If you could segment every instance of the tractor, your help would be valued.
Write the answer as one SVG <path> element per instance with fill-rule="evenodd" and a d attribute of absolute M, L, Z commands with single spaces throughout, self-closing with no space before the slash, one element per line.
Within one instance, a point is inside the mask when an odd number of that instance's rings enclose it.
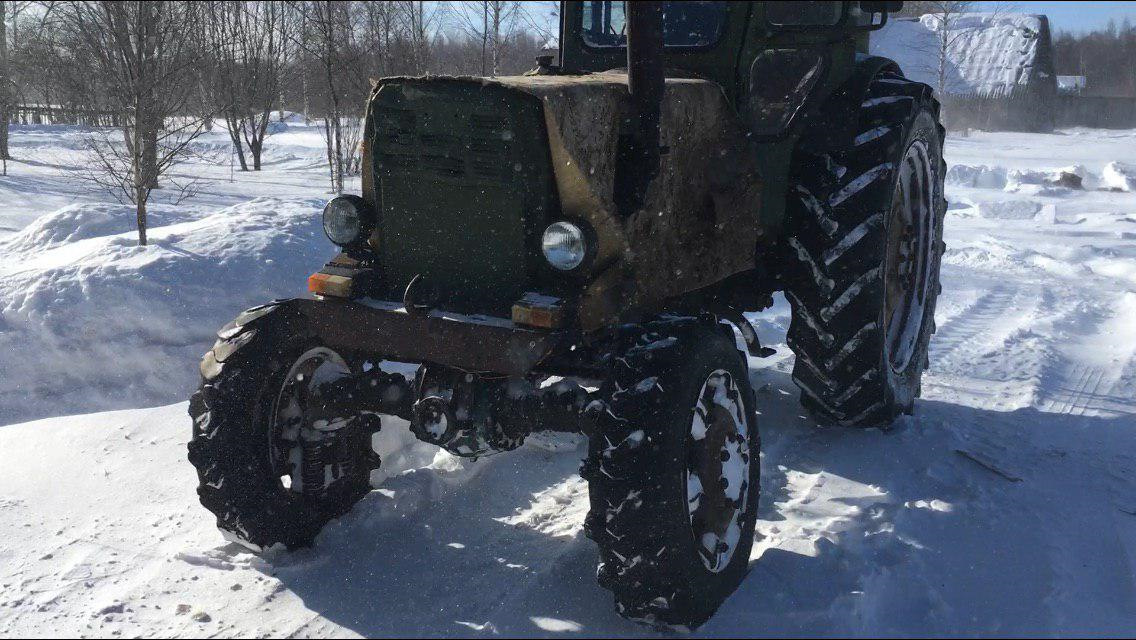
<path fill-rule="evenodd" d="M 931 87 L 905 78 L 897 62 L 868 54 L 868 39 L 900 2 L 585 2 L 562 3 L 558 53 L 539 57 L 535 70 L 517 77 L 388 77 L 373 81 L 365 106 L 361 194 L 335 196 L 322 211 L 323 230 L 339 250 L 308 282 L 310 297 L 277 300 L 246 310 L 225 326 L 200 364 L 201 384 L 188 405 L 193 427 L 188 456 L 200 476 L 198 495 L 225 534 L 256 550 L 303 547 L 371 490 L 370 473 L 381 465 L 371 440 L 379 428 L 400 428 L 459 457 L 477 458 L 515 449 L 536 431 L 583 433 L 589 445 L 579 473 L 590 489 L 584 533 L 599 546 L 598 582 L 613 593 L 618 613 L 650 624 L 695 627 L 708 619 L 748 573 L 757 515 L 761 427 L 748 362 L 770 355 L 745 315 L 767 310 L 781 291 L 792 309 L 786 342 L 795 355 L 792 374 L 803 404 L 819 424 L 880 428 L 913 409 L 928 358 L 943 250 L 943 129 Z"/>

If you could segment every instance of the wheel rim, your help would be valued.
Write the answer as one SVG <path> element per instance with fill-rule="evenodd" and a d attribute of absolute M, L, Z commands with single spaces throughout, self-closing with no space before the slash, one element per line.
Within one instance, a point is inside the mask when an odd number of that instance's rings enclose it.
<path fill-rule="evenodd" d="M 897 375 L 905 372 L 911 364 L 920 336 L 930 289 L 933 251 L 931 245 L 935 236 L 934 193 L 935 181 L 927 145 L 922 141 L 916 141 L 908 149 L 900 166 L 889 212 L 887 254 L 884 279 L 885 289 L 885 311 L 884 315 L 887 355 L 890 367 Z"/>
<path fill-rule="evenodd" d="M 306 450 L 310 451 L 327 434 L 345 425 L 332 422 L 317 428 L 310 424 L 305 409 L 318 395 L 317 386 L 352 374 L 350 368 L 340 355 L 325 347 L 315 347 L 305 352 L 293 363 L 283 380 L 271 413 L 271 421 L 269 431 L 269 447 L 270 465 L 275 477 L 279 478 L 284 488 L 295 493 L 304 493 L 303 464 Z"/>
<path fill-rule="evenodd" d="M 703 563 L 709 571 L 716 573 L 728 566 L 740 541 L 743 521 L 746 513 L 750 464 L 748 419 L 739 387 L 729 372 L 719 369 L 710 374 L 702 385 L 693 413 L 686 443 L 686 463 L 685 484 L 688 512 L 694 542 Z"/>

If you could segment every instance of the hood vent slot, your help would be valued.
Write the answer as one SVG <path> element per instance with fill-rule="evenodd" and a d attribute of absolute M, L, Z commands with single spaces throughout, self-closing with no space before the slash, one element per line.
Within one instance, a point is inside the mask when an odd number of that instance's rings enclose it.
<path fill-rule="evenodd" d="M 376 121 L 382 143 L 377 159 L 379 170 L 403 173 L 419 172 L 443 179 L 502 184 L 509 182 L 515 163 L 512 135 L 505 118 L 497 114 L 469 113 L 465 122 L 443 128 L 435 124 L 436 120 L 418 117 L 413 111 L 385 108 L 376 112 Z"/>

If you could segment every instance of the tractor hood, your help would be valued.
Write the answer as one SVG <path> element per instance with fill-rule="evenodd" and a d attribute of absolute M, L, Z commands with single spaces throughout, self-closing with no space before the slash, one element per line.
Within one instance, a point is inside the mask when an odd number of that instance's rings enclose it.
<path fill-rule="evenodd" d="M 651 182 L 641 209 L 621 212 L 617 205 L 618 166 L 630 108 L 626 73 L 610 73 L 508 77 L 494 79 L 439 77 L 383 79 L 376 84 L 369 102 L 364 171 L 364 195 L 380 212 L 375 244 L 392 296 L 418 273 L 442 288 L 440 303 L 461 311 L 498 315 L 527 290 L 579 299 L 579 323 L 585 328 L 599 327 L 621 316 L 624 308 L 660 305 L 668 298 L 701 288 L 754 266 L 754 251 L 759 238 L 759 178 L 741 126 L 717 83 L 696 79 L 666 79 L 661 112 L 661 161 L 658 176 Z M 539 250 L 539 237 L 546 225 L 563 218 L 584 221 L 594 230 L 595 253 L 580 275 L 559 274 L 545 264 Z"/>

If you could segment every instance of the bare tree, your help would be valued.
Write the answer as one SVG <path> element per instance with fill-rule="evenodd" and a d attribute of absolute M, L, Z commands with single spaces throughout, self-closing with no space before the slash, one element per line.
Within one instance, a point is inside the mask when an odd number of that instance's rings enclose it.
<path fill-rule="evenodd" d="M 401 14 L 406 6 L 393 2 L 364 2 L 360 4 L 363 29 L 362 35 L 370 73 L 374 77 L 380 77 L 391 74 L 396 65 L 397 50 L 403 41 L 402 28 L 405 22 Z"/>
<path fill-rule="evenodd" d="M 497 76 L 500 70 L 502 54 L 505 44 L 515 32 L 523 13 L 523 3 L 515 1 L 489 0 L 490 1 L 463 2 L 455 12 L 457 26 L 470 38 L 481 43 L 481 75 Z"/>
<path fill-rule="evenodd" d="M 403 28 L 409 49 L 409 67 L 414 74 L 421 75 L 429 72 L 432 59 L 430 53 L 436 40 L 437 32 L 445 16 L 445 4 L 435 2 L 427 3 L 420 0 L 407 0 L 400 3 L 399 14 L 404 23 Z"/>
<path fill-rule="evenodd" d="M 260 171 L 264 140 L 269 136 L 269 123 L 273 106 L 279 97 L 291 50 L 289 46 L 290 26 L 281 1 L 246 3 L 246 24 L 251 25 L 246 31 L 248 84 L 251 116 L 246 122 L 244 137 L 252 155 L 254 170 Z"/>
<path fill-rule="evenodd" d="M 222 116 L 229 134 L 232 150 L 236 154 L 241 171 L 249 170 L 243 147 L 241 133 L 249 114 L 245 100 L 243 71 L 244 53 L 244 35 L 246 27 L 242 2 L 230 1 L 205 3 L 206 30 L 204 38 L 208 48 L 209 64 L 201 79 L 205 87 L 206 101 L 213 112 Z"/>
<path fill-rule="evenodd" d="M 455 12 L 456 20 L 459 29 L 470 39 L 480 45 L 480 75 L 487 75 L 489 31 L 489 2 L 482 1 L 474 2 L 461 2 Z"/>
<path fill-rule="evenodd" d="M 9 19 L 12 24 L 12 39 L 11 46 L 15 45 L 20 14 L 28 8 L 29 2 L 12 2 L 0 0 L 0 121 L 3 125 L 0 129 L 0 157 L 3 161 L 3 175 L 7 175 L 7 161 L 10 157 L 8 125 L 11 119 L 17 93 L 11 65 L 10 44 L 8 34 Z M 45 10 L 45 14 L 50 12 L 51 4 Z"/>
<path fill-rule="evenodd" d="M 0 159 L 3 163 L 3 175 L 7 176 L 7 160 L 10 159 L 8 132 L 13 105 L 13 96 L 7 33 L 7 1 L 0 0 L 0 119 L 4 123 L 0 130 Z"/>
<path fill-rule="evenodd" d="M 559 36 L 558 28 L 559 24 L 560 2 L 541 0 L 524 2 L 519 15 L 523 30 L 538 38 L 542 47 L 557 40 Z"/>
<path fill-rule="evenodd" d="M 289 51 L 288 45 L 290 24 L 286 18 L 282 2 L 249 2 L 241 0 L 207 3 L 204 7 L 209 54 L 212 62 L 208 91 L 216 111 L 223 116 L 242 170 L 249 170 L 243 149 L 246 145 L 251 155 L 253 170 L 260 170 L 264 141 L 268 136 L 272 110 L 280 95 L 283 73 L 287 66 Z"/>
<path fill-rule="evenodd" d="M 190 143 L 205 130 L 203 118 L 186 115 L 194 112 L 192 102 L 198 93 L 194 77 L 199 64 L 200 7 L 194 3 L 142 0 L 135 2 L 73 2 L 61 6 L 56 25 L 68 33 L 79 46 L 111 103 L 122 113 L 122 142 L 107 135 L 94 135 L 87 141 L 94 160 L 90 178 L 122 199 L 135 205 L 139 244 L 147 244 L 147 203 L 161 176 L 185 158 Z"/>
<path fill-rule="evenodd" d="M 927 4 L 934 5 L 934 10 L 929 13 L 935 18 L 937 29 L 936 33 L 938 49 L 937 53 L 936 88 L 940 95 L 944 95 L 946 91 L 946 81 L 949 56 L 952 47 L 965 33 L 956 28 L 959 17 L 972 9 L 975 3 L 970 0 L 935 0 Z"/>
<path fill-rule="evenodd" d="M 322 83 L 322 96 L 325 100 L 323 133 L 325 140 L 332 191 L 342 193 L 344 186 L 344 178 L 355 150 L 346 146 L 348 142 L 344 129 L 344 119 L 354 117 L 352 113 L 362 104 L 360 89 L 365 80 L 360 81 L 357 67 L 361 55 L 356 41 L 353 15 L 354 3 L 334 0 L 317 0 L 296 5 L 303 15 L 302 19 L 307 28 L 303 36 L 296 41 L 310 59 L 318 64 Z M 349 99 L 357 96 L 358 102 Z"/>

